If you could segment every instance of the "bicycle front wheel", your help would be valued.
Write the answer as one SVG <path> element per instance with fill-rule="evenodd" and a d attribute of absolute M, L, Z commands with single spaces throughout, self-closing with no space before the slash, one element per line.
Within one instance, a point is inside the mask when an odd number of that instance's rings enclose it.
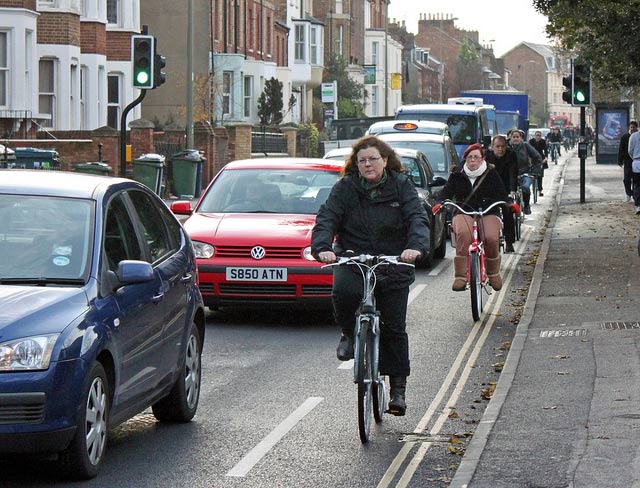
<path fill-rule="evenodd" d="M 537 176 L 534 176 L 532 188 L 532 191 L 534 204 L 537 203 L 538 197 L 538 187 Z"/>
<path fill-rule="evenodd" d="M 480 261 L 480 257 L 477 251 L 472 253 L 469 255 L 470 261 L 470 278 L 471 300 L 471 306 L 473 321 L 479 321 L 483 308 L 482 281 Z"/>
<path fill-rule="evenodd" d="M 368 442 L 371 428 L 371 421 L 373 406 L 373 373 L 372 350 L 372 335 L 370 329 L 369 319 L 361 316 L 360 333 L 356 355 L 358 366 L 357 386 L 358 392 L 358 426 L 360 439 L 362 443 Z"/>

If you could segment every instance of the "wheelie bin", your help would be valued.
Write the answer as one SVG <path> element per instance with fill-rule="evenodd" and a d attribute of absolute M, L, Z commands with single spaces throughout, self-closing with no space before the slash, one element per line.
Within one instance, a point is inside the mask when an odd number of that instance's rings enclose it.
<path fill-rule="evenodd" d="M 74 170 L 77 172 L 97 175 L 108 176 L 112 169 L 109 164 L 101 162 L 86 162 L 74 165 Z"/>
<path fill-rule="evenodd" d="M 171 159 L 172 168 L 173 186 L 175 195 L 181 198 L 190 199 L 199 196 L 202 176 L 202 163 L 207 159 L 202 156 L 202 152 L 194 149 L 187 149 L 174 154 Z"/>
<path fill-rule="evenodd" d="M 143 184 L 159 195 L 161 195 L 163 175 L 163 173 L 165 162 L 165 157 L 159 154 L 149 153 L 150 154 L 145 154 L 133 160 L 133 179 Z"/>

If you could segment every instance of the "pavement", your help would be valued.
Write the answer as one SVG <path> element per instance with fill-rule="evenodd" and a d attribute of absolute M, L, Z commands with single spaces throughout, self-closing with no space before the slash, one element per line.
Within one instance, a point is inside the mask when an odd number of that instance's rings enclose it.
<path fill-rule="evenodd" d="M 585 202 L 580 204 L 580 161 L 574 152 L 557 172 L 550 188 L 545 180 L 545 198 L 554 199 L 536 263 L 525 307 L 494 394 L 470 443 L 450 487 L 460 488 L 545 487 L 611 487 L 640 488 L 640 275 L 640 258 L 638 251 L 640 220 L 632 203 L 625 203 L 621 169 L 615 164 L 597 164 L 592 156 L 585 161 Z"/>

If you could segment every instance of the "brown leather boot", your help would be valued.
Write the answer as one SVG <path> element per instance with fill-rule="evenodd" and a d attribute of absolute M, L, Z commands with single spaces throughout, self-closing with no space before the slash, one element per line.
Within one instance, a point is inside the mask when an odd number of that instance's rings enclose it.
<path fill-rule="evenodd" d="M 485 257 L 485 264 L 486 270 L 490 285 L 495 291 L 499 291 L 502 287 L 502 279 L 500 275 L 500 269 L 501 259 L 499 255 L 498 257 L 494 258 L 489 258 Z"/>
<path fill-rule="evenodd" d="M 466 287 L 467 281 L 467 260 L 466 256 L 454 256 L 454 281 L 452 287 L 452 291 L 464 291 Z"/>

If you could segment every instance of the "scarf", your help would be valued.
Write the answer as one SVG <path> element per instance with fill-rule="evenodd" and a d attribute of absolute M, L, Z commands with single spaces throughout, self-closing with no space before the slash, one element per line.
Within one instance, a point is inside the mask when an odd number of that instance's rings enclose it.
<path fill-rule="evenodd" d="M 381 178 L 377 183 L 371 183 L 366 180 L 360 174 L 359 181 L 361 186 L 365 191 L 369 199 L 373 200 L 379 197 L 382 193 L 382 187 L 387 180 L 388 176 L 386 169 L 385 169 Z"/>
<path fill-rule="evenodd" d="M 471 182 L 472 186 L 477 178 L 484 173 L 487 169 L 487 163 L 483 159 L 482 163 L 476 170 L 472 171 L 468 168 L 466 164 L 462 167 L 465 173 Z"/>

